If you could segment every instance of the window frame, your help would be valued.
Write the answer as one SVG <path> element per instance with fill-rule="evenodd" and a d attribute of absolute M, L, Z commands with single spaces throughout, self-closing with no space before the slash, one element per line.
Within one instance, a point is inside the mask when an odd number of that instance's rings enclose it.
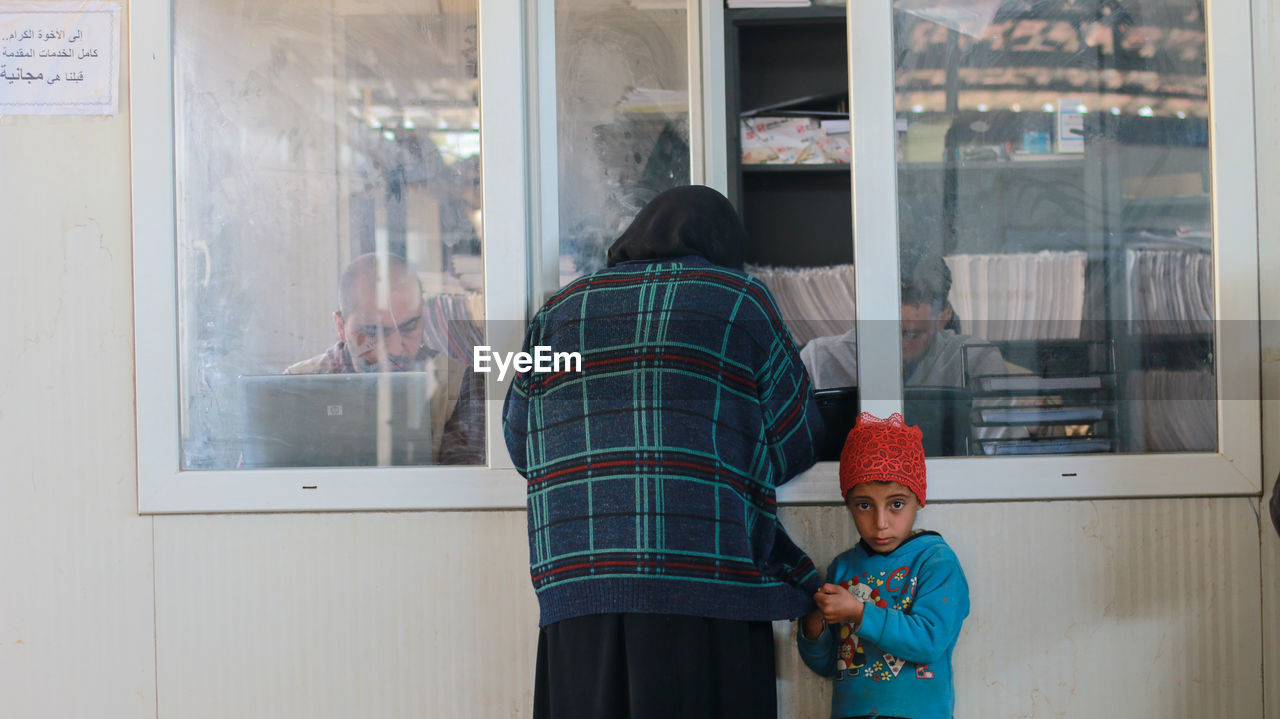
<path fill-rule="evenodd" d="M 1252 80 L 1253 76 L 1250 5 L 1247 0 L 1211 0 L 1205 4 L 1210 118 L 1210 161 L 1218 433 L 1218 451 L 1182 453 L 940 458 L 927 460 L 930 501 L 986 501 L 1191 496 L 1259 496 L 1262 492 L 1258 283 L 1258 236 Z M 898 330 L 898 231 L 894 116 L 892 0 L 846 2 L 846 26 L 852 136 L 852 189 L 860 387 L 896 387 L 896 397 L 863 399 L 861 408 L 882 416 L 902 409 L 902 384 Z M 823 462 L 778 490 L 780 503 L 839 502 L 836 462 Z M 857 238 L 895 238 L 895 242 L 861 242 Z"/>
<path fill-rule="evenodd" d="M 135 0 L 129 11 L 134 267 L 135 372 L 139 513 L 164 513 L 450 509 L 517 509 L 525 507 L 525 486 L 506 453 L 501 428 L 502 385 L 487 377 L 488 466 L 342 469 L 181 470 L 179 460 L 179 375 L 174 190 L 171 0 Z M 1213 0 L 1205 5 L 1209 82 L 1216 363 L 1219 450 L 1208 453 L 929 459 L 930 501 L 971 501 L 1190 496 L 1258 496 L 1261 492 L 1261 450 L 1257 216 L 1251 18 L 1248 0 Z M 485 0 L 478 4 L 482 144 L 486 342 L 500 350 L 516 350 L 547 273 L 545 256 L 555 239 L 543 214 L 556 197 L 538 182 L 546 176 L 546 128 L 555 118 L 539 88 L 554 33 L 545 26 L 551 1 Z M 855 237 L 897 237 L 896 186 L 879 178 L 895 177 L 891 0 L 846 2 L 851 111 L 854 116 L 852 179 Z M 690 69 L 693 180 L 726 190 L 723 4 L 689 0 Z M 855 242 L 860 347 L 892 346 L 859 362 L 861 386 L 901 387 L 896 301 L 877 302 L 875 298 L 896 297 L 897 243 Z M 781 504 L 838 503 L 835 463 L 825 461 L 778 489 Z M 901 408 L 901 389 L 895 398 L 864 401 L 863 408 L 883 415 Z M 1238 329 L 1224 338 L 1224 323 Z"/>
<path fill-rule="evenodd" d="M 130 98 L 134 258 L 135 373 L 139 514 L 171 513 L 419 509 L 514 508 L 524 507 L 524 480 L 514 471 L 502 437 L 501 408 L 505 389 L 491 373 L 487 378 L 487 467 L 434 467 L 218 470 L 182 470 L 180 466 L 178 312 L 176 248 L 172 8 L 170 0 L 138 0 L 130 5 Z M 525 75 L 525 10 L 520 0 L 486 0 L 477 3 L 480 87 L 482 202 L 485 209 L 484 268 L 486 342 L 499 351 L 516 351 L 520 347 L 529 307 L 526 241 L 530 231 L 527 112 L 528 80 Z M 527 211 L 487 211 L 491 208 L 523 208 Z"/>

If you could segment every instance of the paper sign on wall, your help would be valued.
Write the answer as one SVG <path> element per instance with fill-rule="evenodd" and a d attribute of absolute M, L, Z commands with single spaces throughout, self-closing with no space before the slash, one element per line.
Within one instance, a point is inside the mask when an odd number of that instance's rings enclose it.
<path fill-rule="evenodd" d="M 0 114 L 72 114 L 115 115 L 119 110 L 120 34 L 121 3 L 113 1 L 0 3 Z"/>

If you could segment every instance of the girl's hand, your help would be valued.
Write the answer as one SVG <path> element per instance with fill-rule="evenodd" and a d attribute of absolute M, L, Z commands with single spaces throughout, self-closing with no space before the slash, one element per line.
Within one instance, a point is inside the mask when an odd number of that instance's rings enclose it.
<path fill-rule="evenodd" d="M 862 620 L 864 603 L 855 597 L 844 587 L 828 583 L 822 586 L 813 598 L 827 624 L 851 623 L 856 626 Z"/>

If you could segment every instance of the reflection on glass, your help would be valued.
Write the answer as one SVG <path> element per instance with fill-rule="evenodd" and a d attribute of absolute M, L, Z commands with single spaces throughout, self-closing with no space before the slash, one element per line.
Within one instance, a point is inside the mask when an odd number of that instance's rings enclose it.
<path fill-rule="evenodd" d="M 606 250 L 648 201 L 664 190 L 690 183 L 688 76 L 685 3 L 584 0 L 556 0 L 555 9 L 557 125 L 559 175 L 560 285 L 604 265 Z"/>
<path fill-rule="evenodd" d="M 957 2 L 895 2 L 896 104 L 906 410 L 912 412 L 911 395 L 932 386 L 958 388 L 968 397 L 967 436 L 949 454 L 1212 451 L 1217 447 L 1213 353 L 1207 84 L 1203 3 L 1186 0 L 1004 2 L 964 3 L 965 13 L 954 12 Z"/>
<path fill-rule="evenodd" d="M 474 464 L 485 463 L 483 384 L 468 366 L 473 346 L 482 342 L 481 223 L 475 2 L 404 0 L 336 5 L 308 0 L 204 2 L 174 0 L 174 32 L 177 223 L 181 381 L 181 461 L 184 469 L 295 466 Z"/>

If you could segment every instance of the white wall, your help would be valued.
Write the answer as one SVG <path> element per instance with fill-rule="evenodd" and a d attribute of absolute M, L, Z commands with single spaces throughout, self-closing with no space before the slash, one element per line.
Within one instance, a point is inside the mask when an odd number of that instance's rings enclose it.
<path fill-rule="evenodd" d="M 527 576 L 526 524 L 523 512 L 490 512 L 322 514 L 156 517 L 155 522 L 156 626 L 160 716 L 188 719 L 223 717 L 527 717 L 532 703 L 532 663 L 536 647 L 536 604 Z"/>
<path fill-rule="evenodd" d="M 518 512 L 137 517 L 135 487 L 128 103 L 117 117 L 98 118 L 0 117 L 0 209 L 4 240 L 0 284 L 6 340 L 0 352 L 0 571 L 0 715 L 7 718 L 529 716 L 536 609 L 525 571 L 524 517 Z M 974 588 L 974 609 L 958 652 L 960 717 L 1263 716 L 1261 655 L 1266 651 L 1268 716 L 1280 718 L 1280 628 L 1261 619 L 1280 616 L 1280 540 L 1257 518 L 1256 503 L 1241 499 L 938 505 L 927 510 L 921 522 L 944 531 L 963 557 Z M 1280 274 L 1280 173 L 1270 165 L 1280 154 L 1280 56 L 1273 27 L 1280 0 L 1256 4 L 1255 52 L 1271 76 L 1258 79 L 1263 319 L 1265 476 L 1280 471 L 1280 289 L 1270 279 Z M 786 520 L 821 563 L 853 538 L 839 508 L 786 509 Z M 799 671 L 792 654 L 782 652 L 788 716 L 825 717 L 825 688 Z"/>
<path fill-rule="evenodd" d="M 1254 499 L 1226 499 L 929 504 L 918 517 L 918 526 L 940 531 L 960 556 L 970 587 L 971 609 L 953 658 L 957 677 L 957 718 L 987 717 L 1261 717 L 1257 525 Z M 859 539 L 843 507 L 787 511 L 793 534 L 821 566 Z M 829 682 L 818 680 L 800 666 L 793 648 L 786 646 L 783 676 L 799 678 L 786 686 L 797 717 L 829 717 Z"/>
<path fill-rule="evenodd" d="M 3 258 L 0 262 L 0 302 L 5 317 L 0 364 L 0 547 L 0 717 L 147 717 L 155 715 L 155 642 L 152 520 L 136 517 L 134 439 L 128 104 L 123 100 L 117 117 L 0 117 L 0 218 Z"/>

